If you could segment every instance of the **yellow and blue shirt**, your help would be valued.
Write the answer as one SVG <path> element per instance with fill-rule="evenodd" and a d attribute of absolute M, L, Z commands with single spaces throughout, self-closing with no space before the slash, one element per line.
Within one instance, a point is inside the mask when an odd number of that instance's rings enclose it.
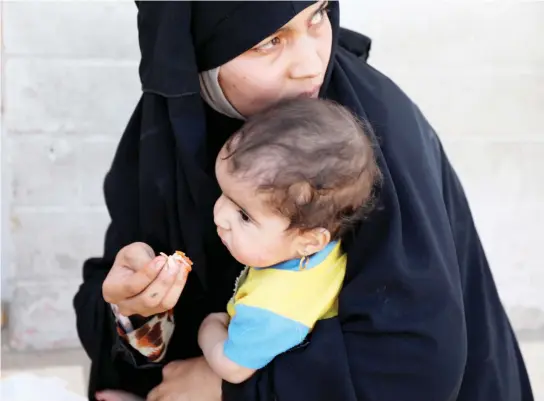
<path fill-rule="evenodd" d="M 312 329 L 318 320 L 337 316 L 337 300 L 345 275 L 347 256 L 342 252 L 340 242 L 335 241 L 328 244 L 324 249 L 310 257 L 305 268 L 300 270 L 298 259 L 286 261 L 276 265 L 264 268 L 246 267 L 238 279 L 235 288 L 234 294 L 226 307 L 231 319 L 228 330 L 228 337 L 224 346 L 224 354 L 231 360 L 241 366 L 253 369 L 259 369 L 265 366 L 278 355 L 301 343 Z"/>

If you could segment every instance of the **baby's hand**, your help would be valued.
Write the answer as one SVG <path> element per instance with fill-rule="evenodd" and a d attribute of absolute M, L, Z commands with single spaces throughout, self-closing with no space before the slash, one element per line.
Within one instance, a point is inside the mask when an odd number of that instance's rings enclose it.
<path fill-rule="evenodd" d="M 133 394 L 126 392 L 118 390 L 105 390 L 96 392 L 95 397 L 98 401 L 145 401 L 145 400 Z"/>

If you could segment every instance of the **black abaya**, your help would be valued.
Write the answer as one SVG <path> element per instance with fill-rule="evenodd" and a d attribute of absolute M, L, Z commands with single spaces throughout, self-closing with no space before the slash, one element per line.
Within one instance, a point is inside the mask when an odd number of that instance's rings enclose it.
<path fill-rule="evenodd" d="M 338 29 L 338 4 L 332 1 L 330 14 L 334 39 L 332 55 L 321 96 L 336 100 L 370 122 L 374 129 L 378 161 L 384 177 L 377 210 L 344 239 L 348 255 L 347 277 L 339 300 L 339 317 L 321 321 L 305 344 L 281 356 L 241 385 L 223 384 L 224 401 L 413 401 L 533 401 L 531 390 L 516 339 L 502 306 L 461 185 L 444 152 L 437 136 L 417 107 L 392 81 L 365 63 L 370 41 L 358 34 Z M 130 242 L 145 241 L 157 252 L 184 249 L 196 264 L 175 311 L 176 326 L 165 361 L 201 355 L 195 339 L 199 324 L 206 314 L 224 309 L 240 267 L 216 238 L 211 208 L 219 192 L 209 167 L 222 143 L 242 123 L 220 115 L 205 106 L 199 96 L 198 72 L 224 64 L 275 31 L 312 2 L 258 2 L 146 2 L 139 4 L 139 26 L 142 57 L 140 72 L 144 92 L 123 136 L 105 183 L 105 198 L 112 220 L 106 239 L 104 256 L 84 263 L 84 281 L 74 301 L 80 338 L 92 361 L 90 396 L 98 389 L 117 388 L 143 395 L 161 382 L 160 366 L 151 366 L 117 339 L 111 312 L 101 296 L 101 286 L 118 250 Z"/>

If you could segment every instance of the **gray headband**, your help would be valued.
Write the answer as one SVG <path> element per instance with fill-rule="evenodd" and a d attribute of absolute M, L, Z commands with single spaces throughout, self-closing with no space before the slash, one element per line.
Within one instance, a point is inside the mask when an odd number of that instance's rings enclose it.
<path fill-rule="evenodd" d="M 211 70 L 205 71 L 199 74 L 201 95 L 208 105 L 218 112 L 232 118 L 243 120 L 245 119 L 232 105 L 225 96 L 219 84 L 219 72 L 220 66 Z"/>

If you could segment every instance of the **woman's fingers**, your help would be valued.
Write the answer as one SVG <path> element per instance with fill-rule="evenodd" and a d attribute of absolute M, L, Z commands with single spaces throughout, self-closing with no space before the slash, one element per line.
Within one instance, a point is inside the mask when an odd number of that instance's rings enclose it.
<path fill-rule="evenodd" d="M 163 307 L 162 302 L 164 298 L 176 281 L 180 268 L 179 263 L 166 263 L 156 278 L 144 290 L 134 297 L 119 302 L 118 306 L 121 313 L 125 310 L 147 317 L 171 309 Z"/>
<path fill-rule="evenodd" d="M 115 390 L 104 390 L 96 393 L 95 398 L 99 401 L 145 401 L 145 400 L 133 394 L 128 393 L 123 391 Z"/>
<path fill-rule="evenodd" d="M 146 289 L 160 273 L 166 262 L 164 257 L 160 256 L 148 263 L 149 266 L 139 271 L 135 271 L 120 264 L 114 264 L 103 284 L 103 296 L 107 303 L 116 304 L 136 296 Z"/>
<path fill-rule="evenodd" d="M 136 296 L 141 293 L 156 279 L 161 275 L 166 265 L 166 258 L 162 256 L 159 256 L 149 262 L 139 270 L 134 272 L 133 274 L 125 278 L 123 283 L 124 287 L 124 299 L 127 299 Z"/>
<path fill-rule="evenodd" d="M 196 400 L 217 401 L 221 401 L 221 379 L 213 371 L 203 357 L 180 361 L 180 360 L 168 363 L 163 369 L 163 379 L 160 385 L 154 388 L 148 395 L 147 401 L 185 401 Z"/>
<path fill-rule="evenodd" d="M 179 263 L 166 263 L 158 276 L 140 295 L 145 305 L 150 308 L 153 308 L 158 306 L 168 291 L 176 281 L 180 268 Z"/>
<path fill-rule="evenodd" d="M 165 384 L 161 383 L 150 391 L 147 396 L 146 401 L 162 401 L 163 397 L 165 393 L 165 388 L 164 390 Z"/>
<path fill-rule="evenodd" d="M 121 249 L 117 255 L 116 259 L 105 280 L 102 287 L 104 300 L 109 303 L 116 304 L 123 300 L 134 296 L 143 291 L 153 280 L 160 273 L 160 268 L 155 268 L 159 261 L 153 259 L 154 254 L 150 247 L 143 243 L 133 243 Z M 164 264 L 164 257 L 160 257 Z M 147 267 L 152 265 L 155 269 Z"/>
<path fill-rule="evenodd" d="M 189 398 L 186 394 L 177 392 L 175 388 L 169 383 L 163 382 L 152 390 L 147 396 L 146 401 L 188 401 L 200 399 L 201 398 Z"/>
<path fill-rule="evenodd" d="M 155 258 L 155 254 L 152 248 L 148 245 L 142 242 L 136 242 L 128 245 L 123 248 L 118 254 L 116 260 L 116 264 L 119 263 L 132 270 L 137 272 L 143 269 L 148 265 L 151 260 Z"/>
<path fill-rule="evenodd" d="M 176 281 L 168 291 L 162 300 L 160 306 L 166 310 L 170 310 L 176 305 L 179 298 L 185 286 L 187 279 L 189 271 L 185 267 L 181 266 L 176 278 Z"/>

